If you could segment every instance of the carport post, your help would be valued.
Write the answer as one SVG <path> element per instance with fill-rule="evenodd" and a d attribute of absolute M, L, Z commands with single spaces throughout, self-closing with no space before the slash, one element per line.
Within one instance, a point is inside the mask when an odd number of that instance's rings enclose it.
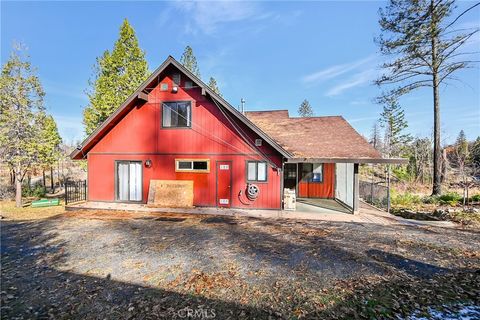
<path fill-rule="evenodd" d="M 358 163 L 354 163 L 354 170 L 353 175 L 354 173 L 353 182 L 353 208 L 353 213 L 355 214 L 359 212 L 359 165 Z"/>

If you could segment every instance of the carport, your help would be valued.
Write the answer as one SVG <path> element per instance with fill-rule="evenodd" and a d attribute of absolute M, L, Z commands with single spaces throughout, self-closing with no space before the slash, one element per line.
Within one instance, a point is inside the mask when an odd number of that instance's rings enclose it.
<path fill-rule="evenodd" d="M 359 165 L 364 164 L 402 164 L 407 162 L 407 159 L 397 158 L 382 158 L 345 158 L 341 159 L 327 158 L 298 158 L 288 159 L 284 164 L 284 188 L 295 190 L 297 206 L 297 210 L 316 212 L 315 206 L 319 210 L 324 209 L 347 213 L 357 213 L 359 209 Z"/>

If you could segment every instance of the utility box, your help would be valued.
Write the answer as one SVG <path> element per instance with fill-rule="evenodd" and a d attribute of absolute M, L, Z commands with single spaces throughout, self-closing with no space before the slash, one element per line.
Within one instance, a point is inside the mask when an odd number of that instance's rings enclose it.
<path fill-rule="evenodd" d="M 293 211 L 297 210 L 296 209 L 296 198 L 295 189 L 291 189 L 285 188 L 284 191 L 284 197 L 283 202 L 284 206 L 284 210 Z"/>

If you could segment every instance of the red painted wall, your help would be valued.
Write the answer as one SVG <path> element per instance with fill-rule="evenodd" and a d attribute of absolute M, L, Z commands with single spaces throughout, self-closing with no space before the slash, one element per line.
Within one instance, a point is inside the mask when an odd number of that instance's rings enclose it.
<path fill-rule="evenodd" d="M 335 163 L 323 163 L 323 182 L 310 182 L 300 181 L 298 187 L 299 197 L 320 198 L 334 198 L 335 182 Z"/>
<path fill-rule="evenodd" d="M 152 167 L 148 168 L 143 165 L 143 202 L 147 202 L 149 183 L 151 179 L 186 180 L 194 180 L 194 206 L 216 206 L 216 161 L 225 160 L 232 160 L 232 207 L 267 208 L 280 208 L 280 174 L 269 165 L 267 183 L 257 183 L 260 189 L 260 196 L 254 203 L 245 197 L 246 179 L 246 160 L 265 160 L 238 135 L 234 128 L 211 100 L 202 96 L 200 88 L 186 89 L 180 88 L 177 94 L 166 91 L 160 91 L 158 85 L 149 95 L 147 103 L 134 108 L 97 143 L 88 153 L 88 200 L 93 201 L 115 201 L 114 160 L 152 160 Z M 161 102 L 187 100 L 192 101 L 192 128 L 162 128 L 162 115 Z M 175 158 L 201 159 L 210 159 L 210 173 L 185 173 L 175 172 Z M 274 149 L 265 143 L 260 149 L 280 168 L 282 156 Z M 260 138 L 249 129 L 243 127 L 250 139 Z M 169 90 L 172 85 L 170 78 L 166 76 L 161 82 L 169 83 Z M 184 84 L 185 77 L 182 73 L 182 88 Z M 240 190 L 244 194 L 239 197 Z"/>

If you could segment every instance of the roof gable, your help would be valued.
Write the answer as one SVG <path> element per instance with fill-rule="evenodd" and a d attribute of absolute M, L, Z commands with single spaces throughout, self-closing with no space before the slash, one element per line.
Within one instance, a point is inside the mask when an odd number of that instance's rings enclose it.
<path fill-rule="evenodd" d="M 71 159 L 83 159 L 86 155 L 101 138 L 114 126 L 135 106 L 141 103 L 146 103 L 148 94 L 146 90 L 157 84 L 159 76 L 169 67 L 172 66 L 184 74 L 197 85 L 202 88 L 202 94 L 210 96 L 216 105 L 220 108 L 224 108 L 236 118 L 243 123 L 272 146 L 276 150 L 285 157 L 292 156 L 276 142 L 240 112 L 212 90 L 200 79 L 194 75 L 170 55 L 149 77 L 149 78 L 142 83 L 137 90 L 128 97 L 125 102 L 121 105 L 91 134 L 70 154 Z"/>

